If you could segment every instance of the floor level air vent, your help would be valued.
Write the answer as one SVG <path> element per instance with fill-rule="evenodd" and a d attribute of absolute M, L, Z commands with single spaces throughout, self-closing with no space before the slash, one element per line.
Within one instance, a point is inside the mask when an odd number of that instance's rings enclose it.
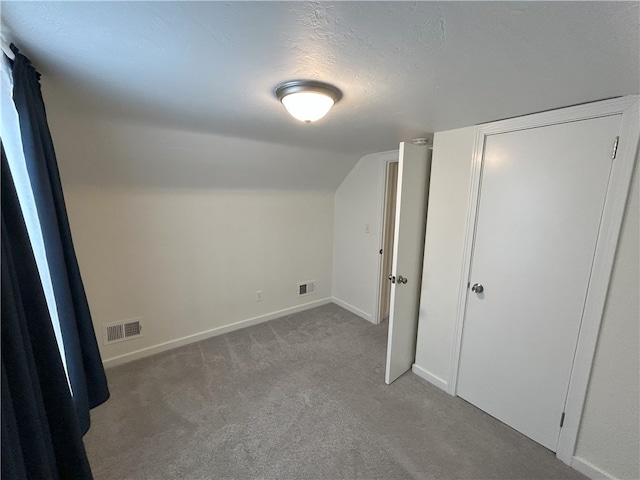
<path fill-rule="evenodd" d="M 298 284 L 298 296 L 310 295 L 311 294 L 315 293 L 315 280 L 312 280 L 304 282 Z"/>
<path fill-rule="evenodd" d="M 140 337 L 142 336 L 142 331 L 141 318 L 137 319 L 133 319 L 121 322 L 113 323 L 104 325 L 103 338 L 103 343 L 104 345 L 115 343 Z"/>

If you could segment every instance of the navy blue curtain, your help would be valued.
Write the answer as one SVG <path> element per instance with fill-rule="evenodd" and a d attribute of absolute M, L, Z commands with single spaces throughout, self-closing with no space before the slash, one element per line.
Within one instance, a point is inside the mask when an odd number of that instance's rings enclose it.
<path fill-rule="evenodd" d="M 89 409 L 107 401 L 109 394 L 105 374 L 98 349 L 88 304 L 73 245 L 54 148 L 47 122 L 46 114 L 39 81 L 40 75 L 26 58 L 12 45 L 15 56 L 12 68 L 14 86 L 13 99 L 18 113 L 24 153 L 43 236 L 64 344 L 67 368 L 79 425 L 83 435 L 88 430 L 90 423 Z"/>
<path fill-rule="evenodd" d="M 25 479 L 92 479 L 91 472 L 82 440 L 82 435 L 60 355 L 38 271 L 5 153 L 2 147 L 1 158 L 1 261 L 1 476 L 2 480 Z"/>

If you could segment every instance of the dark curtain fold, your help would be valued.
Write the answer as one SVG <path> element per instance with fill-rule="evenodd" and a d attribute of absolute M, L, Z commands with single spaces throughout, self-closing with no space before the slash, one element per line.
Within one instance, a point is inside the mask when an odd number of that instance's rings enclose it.
<path fill-rule="evenodd" d="M 1 158 L 1 260 L 1 429 L 1 479 L 91 479 L 92 475 L 82 440 L 82 435 L 60 355 L 38 271 L 5 153 L 2 147 Z"/>
<path fill-rule="evenodd" d="M 40 76 L 29 60 L 12 45 L 16 57 L 13 63 L 14 101 L 18 113 L 24 153 L 42 231 L 65 349 L 66 362 L 79 424 L 82 432 L 86 433 L 90 424 L 89 410 L 107 400 L 109 395 L 105 374 L 99 353 L 88 304 L 73 245 L 54 148 L 49 129 L 39 80 Z"/>

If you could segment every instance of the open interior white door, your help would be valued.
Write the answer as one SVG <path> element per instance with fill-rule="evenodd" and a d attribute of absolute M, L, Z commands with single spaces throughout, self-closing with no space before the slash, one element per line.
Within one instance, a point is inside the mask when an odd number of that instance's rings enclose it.
<path fill-rule="evenodd" d="M 430 156 L 427 148 L 401 142 L 399 152 L 398 177 L 393 257 L 390 281 L 392 282 L 391 293 L 385 382 L 389 384 L 411 368 L 415 358 L 415 354 L 424 244 L 428 186 L 430 170 Z"/>

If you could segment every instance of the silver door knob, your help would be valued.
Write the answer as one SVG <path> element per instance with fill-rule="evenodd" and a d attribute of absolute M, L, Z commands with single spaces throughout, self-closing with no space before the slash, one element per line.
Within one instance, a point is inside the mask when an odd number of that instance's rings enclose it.
<path fill-rule="evenodd" d="M 403 275 L 399 275 L 397 280 L 399 284 L 400 283 L 405 284 L 409 281 L 408 280 L 407 278 L 402 276 Z"/>
<path fill-rule="evenodd" d="M 388 277 L 388 279 L 392 282 L 390 283 L 395 283 L 396 281 L 396 277 L 391 274 Z"/>
<path fill-rule="evenodd" d="M 481 284 L 476 283 L 471 287 L 471 291 L 475 293 L 482 293 L 484 289 L 483 285 Z"/>

